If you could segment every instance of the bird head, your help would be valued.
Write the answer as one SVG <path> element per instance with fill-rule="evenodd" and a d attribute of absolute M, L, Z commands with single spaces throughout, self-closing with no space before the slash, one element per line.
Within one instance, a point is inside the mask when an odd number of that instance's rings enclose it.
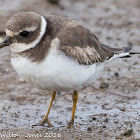
<path fill-rule="evenodd" d="M 6 33 L 6 37 L 2 43 L 0 43 L 0 48 L 2 48 L 6 46 L 9 46 L 12 52 L 16 53 L 21 52 L 23 52 L 27 50 L 35 47 L 40 41 L 44 34 L 46 30 L 47 22 L 45 18 L 40 15 L 37 14 L 33 12 L 22 12 L 20 13 L 19 13 L 10 18 L 6 25 L 5 31 Z"/>

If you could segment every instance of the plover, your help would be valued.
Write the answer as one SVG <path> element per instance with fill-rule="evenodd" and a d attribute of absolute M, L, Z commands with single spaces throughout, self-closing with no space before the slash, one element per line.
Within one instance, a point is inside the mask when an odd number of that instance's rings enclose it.
<path fill-rule="evenodd" d="M 105 64 L 116 58 L 123 57 L 129 57 L 131 53 L 128 52 L 132 49 L 130 47 L 122 48 L 112 48 L 106 45 L 101 44 L 95 35 L 88 29 L 83 26 L 77 22 L 68 18 L 63 17 L 59 16 L 50 16 L 44 17 L 40 15 L 33 12 L 22 12 L 17 14 L 10 18 L 6 26 L 5 33 L 6 31 L 6 39 L 0 44 L 0 48 L 7 46 L 9 46 L 11 53 L 11 63 L 13 67 L 18 74 L 24 81 L 28 82 L 41 89 L 46 90 L 51 92 L 51 100 L 46 114 L 40 124 L 40 125 L 44 125 L 46 122 L 49 126 L 53 126 L 49 120 L 48 117 L 53 101 L 57 92 L 72 92 L 73 105 L 71 119 L 67 127 L 73 126 L 74 122 L 74 118 L 78 96 L 78 90 L 85 86 L 91 85 L 97 74 L 102 68 Z"/>

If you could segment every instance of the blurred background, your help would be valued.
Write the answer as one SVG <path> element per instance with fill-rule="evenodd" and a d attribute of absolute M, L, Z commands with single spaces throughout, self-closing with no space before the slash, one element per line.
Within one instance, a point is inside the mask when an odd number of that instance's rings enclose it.
<path fill-rule="evenodd" d="M 127 59 L 118 59 L 105 66 L 104 70 L 96 81 L 90 87 L 86 87 L 79 92 L 79 98 L 77 106 L 75 121 L 75 128 L 70 131 L 65 128 L 66 125 L 70 118 L 71 114 L 72 102 L 70 93 L 58 93 L 50 113 L 50 119 L 55 128 L 39 127 L 32 127 L 32 125 L 38 123 L 43 117 L 46 112 L 47 107 L 49 103 L 50 96 L 47 92 L 37 89 L 30 85 L 19 80 L 19 78 L 11 66 L 10 61 L 10 52 L 9 48 L 0 49 L 0 126 L 0 134 L 6 132 L 12 133 L 25 134 L 28 132 L 35 134 L 40 133 L 44 135 L 47 132 L 61 133 L 61 137 L 55 139 L 75 139 L 82 140 L 99 139 L 125 139 L 129 140 L 136 139 L 140 139 L 140 54 Z M 113 47 L 118 47 L 133 46 L 133 50 L 140 52 L 140 0 L 0 0 L 0 41 L 2 41 L 5 36 L 5 31 L 4 33 L 5 26 L 9 18 L 15 14 L 22 11 L 33 11 L 44 16 L 49 15 L 60 15 L 69 17 L 79 22 L 84 26 L 88 28 L 99 38 L 100 42 Z M 20 137 L 21 140 L 25 137 Z M 33 140 L 34 137 L 29 139 Z"/>
<path fill-rule="evenodd" d="M 140 1 L 138 0 L 105 0 L 107 1 L 101 0 L 47 0 L 12 0 L 14 1 L 8 0 L 0 0 L 0 32 L 4 32 L 5 26 L 6 23 L 9 18 L 16 13 L 23 11 L 33 11 L 38 13 L 44 16 L 52 14 L 56 15 L 60 15 L 72 18 L 80 22 L 91 30 L 99 37 L 101 41 L 108 44 L 113 42 L 116 43 L 115 40 L 117 40 L 117 44 L 114 45 L 119 45 L 121 40 L 124 44 L 125 45 L 140 45 L 139 35 L 140 35 Z M 134 38 L 134 34 L 137 34 L 137 38 L 136 35 Z M 128 37 L 129 39 L 126 38 Z"/>

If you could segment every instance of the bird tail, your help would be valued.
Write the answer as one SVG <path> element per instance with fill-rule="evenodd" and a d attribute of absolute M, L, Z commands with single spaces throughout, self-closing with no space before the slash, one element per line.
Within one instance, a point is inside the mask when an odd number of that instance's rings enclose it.
<path fill-rule="evenodd" d="M 140 52 L 135 52 L 131 51 L 132 49 L 132 47 L 124 47 L 124 53 L 128 53 L 130 54 L 123 57 L 119 57 L 122 58 L 131 57 L 131 55 L 138 54 L 140 54 Z"/>
<path fill-rule="evenodd" d="M 132 47 L 117 48 L 113 48 L 109 46 L 102 44 L 101 43 L 101 47 L 106 50 L 107 50 L 109 55 L 109 59 L 107 60 L 112 60 L 116 58 L 127 58 L 132 56 L 130 55 L 139 54 L 140 54 L 140 52 L 135 52 L 131 51 L 132 49 Z"/>
<path fill-rule="evenodd" d="M 119 54 L 123 53 L 121 54 L 127 54 L 118 58 L 126 58 L 131 57 L 130 52 L 132 49 L 132 47 L 124 47 L 123 50 L 124 51 Z"/>

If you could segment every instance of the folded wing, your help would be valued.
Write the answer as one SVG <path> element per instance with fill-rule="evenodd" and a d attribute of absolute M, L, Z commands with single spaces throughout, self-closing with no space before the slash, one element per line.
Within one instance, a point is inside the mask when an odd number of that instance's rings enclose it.
<path fill-rule="evenodd" d="M 104 62 L 104 61 L 109 59 L 115 55 L 113 54 L 118 54 L 123 53 L 127 51 L 129 51 L 129 49 L 127 50 L 124 48 L 112 48 L 108 46 L 101 44 L 97 38 L 93 33 L 91 33 L 89 29 L 83 27 L 83 26 L 75 24 L 75 26 L 70 27 L 64 27 L 62 31 L 59 33 L 57 37 L 60 39 L 60 47 L 59 49 L 72 59 L 73 59 L 79 63 L 80 64 L 87 65 L 91 65 L 95 63 L 99 63 Z M 128 55 L 128 53 L 125 54 Z"/>

